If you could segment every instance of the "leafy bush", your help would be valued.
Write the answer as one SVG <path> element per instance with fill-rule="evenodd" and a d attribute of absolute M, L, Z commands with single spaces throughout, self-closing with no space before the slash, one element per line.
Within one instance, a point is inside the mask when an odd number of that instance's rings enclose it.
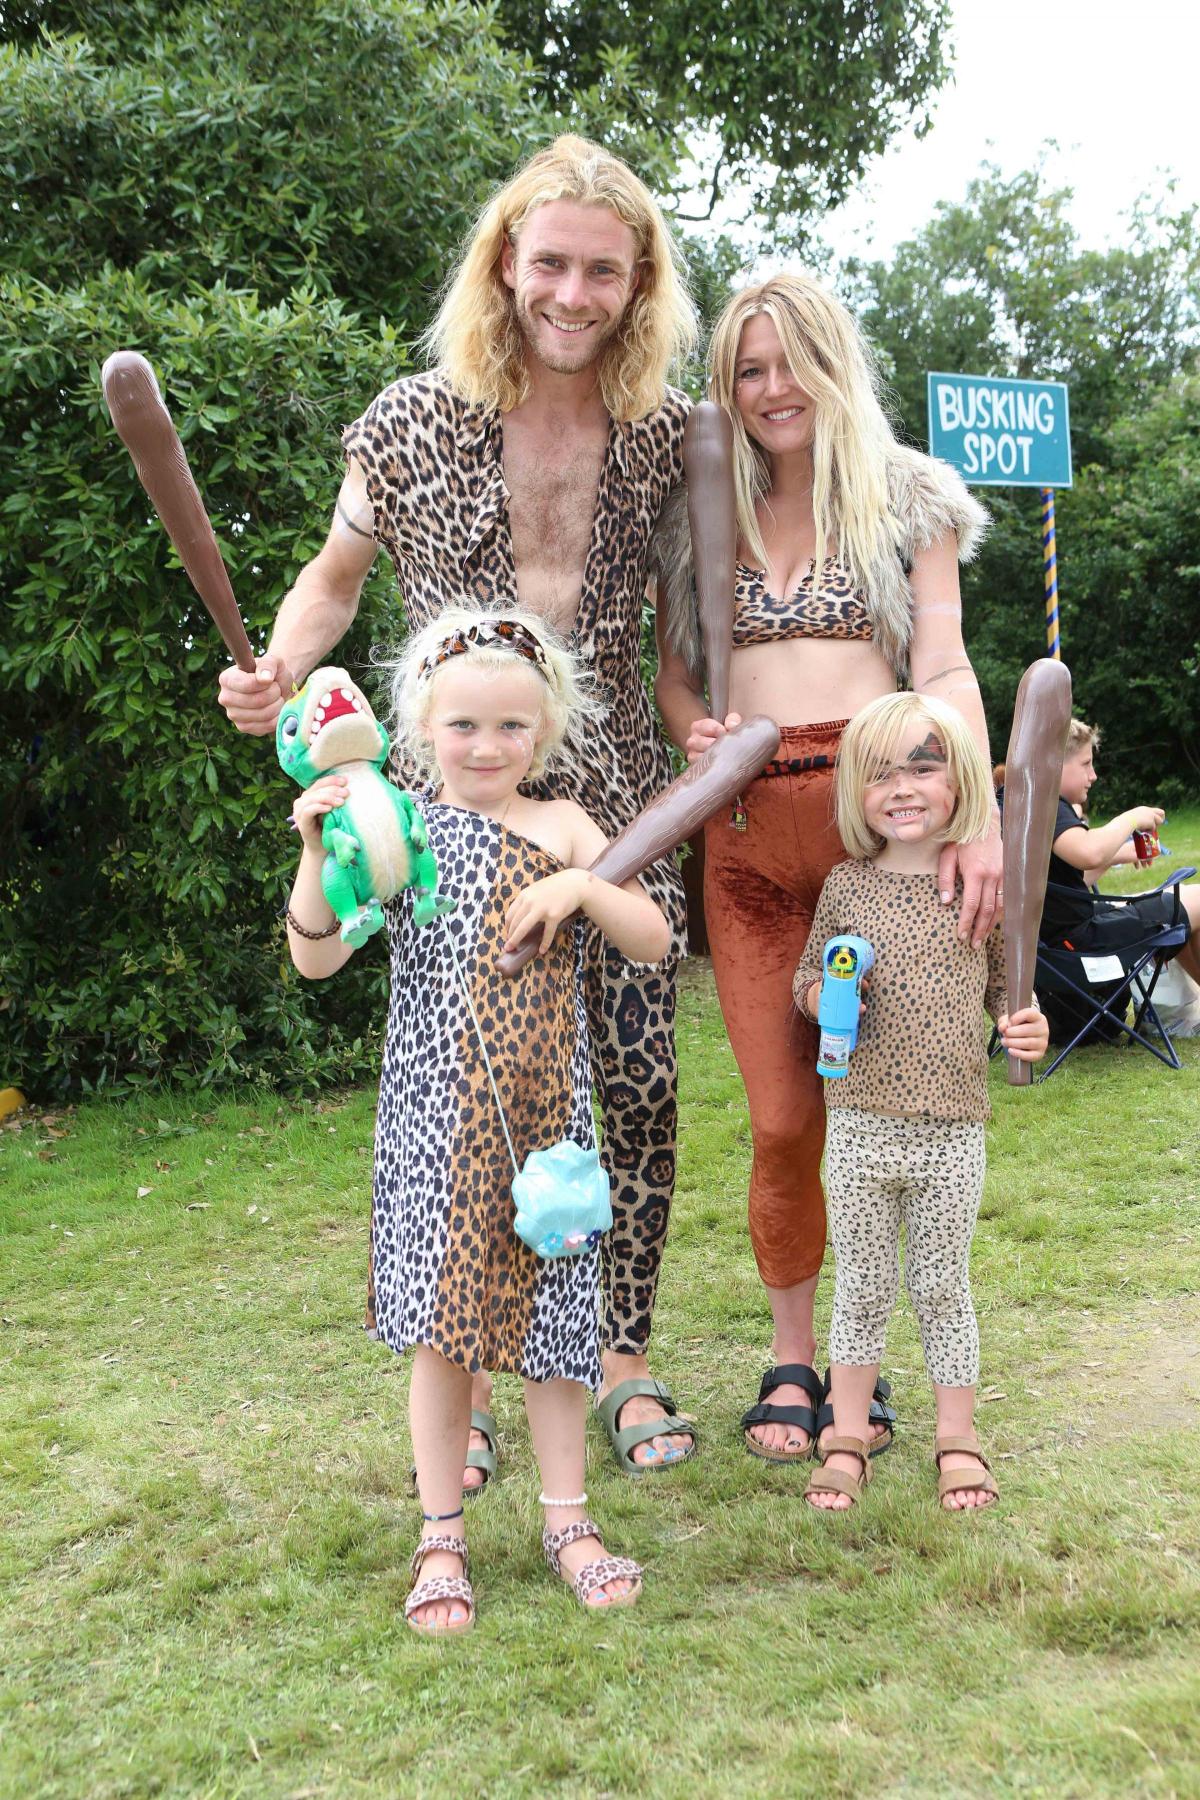
<path fill-rule="evenodd" d="M 0 575 L 12 603 L 0 653 L 3 898 L 8 917 L 1 1015 L 4 1077 L 38 1094 L 179 1076 L 205 1084 L 239 1078 L 304 1084 L 362 1073 L 382 1004 L 382 957 L 364 954 L 329 989 L 306 989 L 291 969 L 279 917 L 297 846 L 285 823 L 294 789 L 277 767 L 271 743 L 236 735 L 214 704 L 223 647 L 152 514 L 105 412 L 97 375 L 104 355 L 117 343 L 149 347 L 220 539 L 253 643 L 262 647 L 280 597 L 321 540 L 339 474 L 338 428 L 355 401 L 371 396 L 403 360 L 390 327 L 368 335 L 336 302 L 305 296 L 266 309 L 252 296 L 219 289 L 185 302 L 157 297 L 130 275 L 115 273 L 62 295 L 32 280 L 0 282 L 0 385 L 11 453 L 0 475 L 6 528 Z M 396 635 L 395 582 L 381 560 L 365 591 L 357 623 L 338 655 L 361 670 L 373 639 Z"/>

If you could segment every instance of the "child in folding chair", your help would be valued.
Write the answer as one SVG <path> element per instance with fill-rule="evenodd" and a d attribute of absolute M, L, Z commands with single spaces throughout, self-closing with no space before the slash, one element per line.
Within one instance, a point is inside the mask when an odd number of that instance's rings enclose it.
<path fill-rule="evenodd" d="M 906 1226 L 906 1283 L 917 1313 L 938 1415 L 934 1453 L 942 1507 L 963 1512 L 993 1503 L 999 1491 L 973 1430 L 980 1341 L 968 1281 L 969 1253 L 984 1177 L 984 1122 L 989 1116 L 983 1010 L 986 1005 L 1010 1054 L 1035 1062 L 1048 1045 L 1047 1023 L 1035 1006 L 1006 1014 L 1002 935 L 997 927 L 979 949 L 958 940 L 954 911 L 941 904 L 936 871 L 943 844 L 979 841 L 987 834 L 992 794 L 990 772 L 966 724 L 953 708 L 915 693 L 900 693 L 877 700 L 850 720 L 838 754 L 835 787 L 837 821 L 850 860 L 833 868 L 821 892 L 808 945 L 793 982 L 796 1004 L 816 1022 L 825 943 L 849 933 L 869 940 L 876 957 L 847 1074 L 827 1082 L 826 1191 L 836 1269 L 830 1348 L 834 1430 L 804 1497 L 816 1508 L 841 1510 L 855 1504 L 870 1478 L 868 1410 L 899 1285 L 899 1232 Z"/>
<path fill-rule="evenodd" d="M 1189 939 L 1176 953 L 1182 968 L 1195 980 L 1200 981 L 1200 885 L 1179 883 L 1167 891 L 1123 897 L 1095 895 L 1090 890 L 1112 865 L 1137 861 L 1131 833 L 1156 829 L 1165 816 L 1161 808 L 1140 805 L 1124 810 L 1105 825 L 1092 828 L 1082 822 L 1075 809 L 1084 806 L 1096 778 L 1095 753 L 1100 737 L 1099 729 L 1074 718 L 1069 728 L 1048 878 L 1049 887 L 1040 933 L 1044 942 L 1086 952 L 1120 951 L 1164 927 L 1188 921 Z"/>

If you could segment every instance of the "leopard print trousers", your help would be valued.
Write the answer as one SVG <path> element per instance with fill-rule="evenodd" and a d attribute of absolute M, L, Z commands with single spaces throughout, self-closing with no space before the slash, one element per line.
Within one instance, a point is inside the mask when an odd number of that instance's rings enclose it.
<path fill-rule="evenodd" d="M 605 1347 L 626 1354 L 646 1354 L 675 1178 L 677 1115 L 677 1067 L 674 1030 L 677 964 L 670 960 L 645 969 L 626 963 L 595 931 L 585 941 L 584 990 L 590 1037 L 593 1082 L 602 1117 L 601 1157 L 612 1178 L 613 1228 L 601 1242 Z"/>
<path fill-rule="evenodd" d="M 902 1221 L 906 1232 L 905 1281 L 918 1318 L 927 1369 L 933 1383 L 951 1387 L 974 1387 L 979 1377 L 979 1335 L 969 1287 L 969 1251 L 983 1187 L 985 1156 L 983 1123 L 886 1116 L 859 1108 L 833 1105 L 827 1110 L 826 1199 L 837 1266 L 829 1345 L 832 1364 L 872 1366 L 882 1362 L 887 1328 L 899 1291 L 899 1234 Z"/>

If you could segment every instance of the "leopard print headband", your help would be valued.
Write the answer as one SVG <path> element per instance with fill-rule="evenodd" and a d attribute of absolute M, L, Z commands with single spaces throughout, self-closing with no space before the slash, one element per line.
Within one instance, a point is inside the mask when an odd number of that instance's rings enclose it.
<path fill-rule="evenodd" d="M 502 618 L 485 618 L 468 628 L 456 630 L 443 640 L 421 663 L 418 670 L 418 679 L 428 680 L 440 666 L 455 656 L 465 654 L 472 648 L 498 643 L 503 644 L 515 654 L 533 665 L 549 687 L 554 688 L 554 677 L 542 644 L 530 630 L 518 621 Z"/>

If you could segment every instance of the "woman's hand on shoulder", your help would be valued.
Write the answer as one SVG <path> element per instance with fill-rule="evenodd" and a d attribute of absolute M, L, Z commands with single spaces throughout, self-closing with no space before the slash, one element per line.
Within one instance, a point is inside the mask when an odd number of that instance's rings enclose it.
<path fill-rule="evenodd" d="M 540 931 L 538 954 L 544 954 L 549 948 L 560 925 L 580 909 L 588 880 L 586 870 L 568 868 L 535 882 L 521 891 L 509 906 L 505 919 L 506 937 L 504 951 L 514 951 L 536 928 Z"/>
<path fill-rule="evenodd" d="M 946 844 L 941 853 L 938 866 L 939 891 L 944 904 L 951 904 L 954 896 L 956 870 L 963 883 L 957 935 L 963 942 L 969 938 L 973 947 L 978 948 L 1003 916 L 1003 853 L 998 819 L 992 833 L 983 842 Z"/>
<path fill-rule="evenodd" d="M 322 855 L 324 850 L 322 834 L 325 815 L 346 804 L 349 798 L 349 782 L 344 775 L 332 774 L 319 779 L 301 793 L 293 808 L 292 816 L 306 849 Z"/>
<path fill-rule="evenodd" d="M 684 746 L 689 763 L 693 762 L 711 748 L 724 735 L 742 723 L 741 714 L 731 712 L 726 715 L 724 723 L 712 718 L 701 718 L 694 721 Z"/>

